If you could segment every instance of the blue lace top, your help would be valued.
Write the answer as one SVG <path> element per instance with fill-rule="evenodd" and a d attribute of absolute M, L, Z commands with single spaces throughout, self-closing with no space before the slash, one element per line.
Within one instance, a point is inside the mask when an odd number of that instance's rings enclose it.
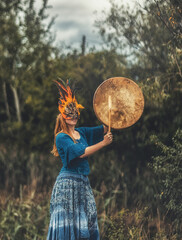
<path fill-rule="evenodd" d="M 82 158 L 78 157 L 81 155 L 85 153 L 85 149 L 89 146 L 93 145 L 103 140 L 104 138 L 104 129 L 103 125 L 99 125 L 101 126 L 91 127 L 83 127 L 75 128 L 75 130 L 79 132 L 80 136 L 80 139 L 76 139 L 77 143 L 74 143 L 71 137 L 67 134 L 62 132 L 56 135 L 56 145 L 57 149 L 62 161 L 63 165 L 61 172 L 75 172 L 80 174 L 87 175 L 91 172 L 90 171 L 88 160 L 88 157 Z"/>

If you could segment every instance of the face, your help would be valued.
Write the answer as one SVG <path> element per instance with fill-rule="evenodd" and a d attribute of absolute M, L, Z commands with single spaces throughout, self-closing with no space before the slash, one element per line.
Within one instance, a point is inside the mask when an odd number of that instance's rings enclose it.
<path fill-rule="evenodd" d="M 64 112 L 64 113 L 68 118 L 73 119 L 78 118 L 78 109 L 76 107 L 75 103 L 72 102 L 70 103 L 65 107 Z"/>
<path fill-rule="evenodd" d="M 75 119 L 65 119 L 65 120 L 68 125 L 75 126 L 77 124 L 78 118 L 73 118 Z"/>

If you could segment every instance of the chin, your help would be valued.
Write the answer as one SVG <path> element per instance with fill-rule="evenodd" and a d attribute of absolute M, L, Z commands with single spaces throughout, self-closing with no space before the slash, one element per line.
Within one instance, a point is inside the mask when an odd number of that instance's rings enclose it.
<path fill-rule="evenodd" d="M 65 121 L 68 122 L 66 123 L 72 125 L 76 125 L 76 124 L 78 121 L 78 119 L 75 120 L 73 119 L 74 120 L 70 119 Z"/>

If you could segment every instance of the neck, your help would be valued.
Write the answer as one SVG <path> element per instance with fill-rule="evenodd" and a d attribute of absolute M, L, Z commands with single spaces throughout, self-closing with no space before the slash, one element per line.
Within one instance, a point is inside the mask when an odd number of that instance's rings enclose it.
<path fill-rule="evenodd" d="M 70 125 L 68 127 L 70 133 L 74 133 L 75 129 L 75 126 L 73 125 L 74 126 Z"/>

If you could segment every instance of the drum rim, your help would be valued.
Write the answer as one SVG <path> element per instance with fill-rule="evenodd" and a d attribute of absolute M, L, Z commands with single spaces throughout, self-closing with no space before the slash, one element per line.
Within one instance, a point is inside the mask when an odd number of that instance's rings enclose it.
<path fill-rule="evenodd" d="M 96 94 L 99 88 L 107 81 L 113 79 L 117 79 L 117 78 L 121 79 L 125 79 L 130 81 L 131 82 L 135 85 L 136 85 L 137 88 L 140 89 L 143 102 L 143 107 L 141 113 L 139 117 L 135 122 L 135 123 L 132 124 L 127 126 L 128 127 L 112 127 L 112 129 L 118 129 L 116 130 L 128 128 L 134 125 L 141 117 L 144 111 L 145 103 L 144 96 L 142 91 L 138 84 L 132 80 L 126 77 L 112 77 L 110 78 L 109 78 L 105 80 L 100 84 L 99 85 L 95 91 L 93 98 L 93 108 L 97 118 L 105 125 L 107 126 L 100 118 L 97 113 L 95 107 L 94 103 L 96 96 Z"/>

